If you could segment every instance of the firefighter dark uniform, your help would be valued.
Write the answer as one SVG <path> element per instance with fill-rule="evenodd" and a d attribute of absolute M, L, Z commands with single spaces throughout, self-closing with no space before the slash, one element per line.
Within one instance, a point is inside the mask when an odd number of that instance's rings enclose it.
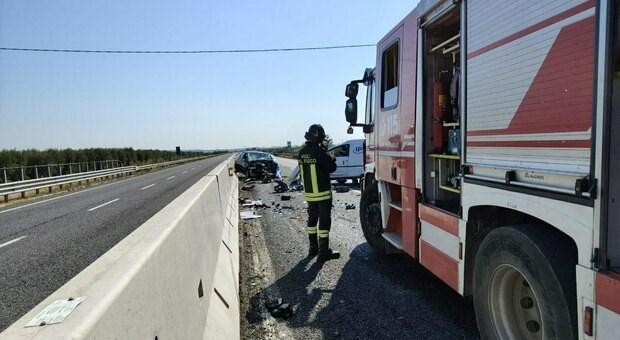
<path fill-rule="evenodd" d="M 324 129 L 319 124 L 313 124 L 305 135 L 307 141 L 304 147 L 299 152 L 299 161 L 300 173 L 304 189 L 304 197 L 308 204 L 308 217 L 307 230 L 309 237 L 309 256 L 319 255 L 319 259 L 324 259 L 337 258 L 339 254 L 333 251 L 329 248 L 329 233 L 331 226 L 331 216 L 332 196 L 330 174 L 336 170 L 337 166 L 334 158 L 330 156 L 322 145 L 325 135 Z"/>

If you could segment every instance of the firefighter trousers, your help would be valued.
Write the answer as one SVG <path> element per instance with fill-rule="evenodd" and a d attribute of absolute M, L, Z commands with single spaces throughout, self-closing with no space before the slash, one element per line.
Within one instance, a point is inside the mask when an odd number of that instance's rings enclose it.
<path fill-rule="evenodd" d="M 332 199 L 320 201 L 314 202 L 308 202 L 308 214 L 307 231 L 309 235 L 318 235 L 319 238 L 325 238 L 329 237 L 329 233 L 331 226 L 331 217 Z"/>

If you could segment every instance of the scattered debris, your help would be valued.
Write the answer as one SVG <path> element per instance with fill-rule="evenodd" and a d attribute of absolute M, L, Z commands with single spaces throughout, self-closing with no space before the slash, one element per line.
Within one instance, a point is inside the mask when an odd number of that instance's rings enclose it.
<path fill-rule="evenodd" d="M 270 313 L 273 317 L 278 318 L 286 319 L 290 318 L 293 314 L 292 306 L 288 303 L 283 303 L 276 308 L 270 311 Z"/>
<path fill-rule="evenodd" d="M 355 204 L 351 203 L 349 204 L 345 204 L 345 210 L 352 210 L 356 208 Z"/>
<path fill-rule="evenodd" d="M 283 193 L 289 191 L 289 187 L 288 186 L 282 179 L 275 179 L 275 182 L 278 184 L 274 187 L 274 191 L 277 193 Z"/>
<path fill-rule="evenodd" d="M 349 192 L 349 187 L 347 186 L 338 186 L 335 188 L 337 193 L 344 193 Z"/>
<path fill-rule="evenodd" d="M 257 201 L 244 201 L 242 205 L 246 207 L 255 207 L 259 208 L 266 207 L 268 206 L 261 201 L 259 200 Z"/>
<path fill-rule="evenodd" d="M 273 310 L 279 307 L 283 303 L 281 298 L 277 298 L 279 299 L 269 300 L 271 301 L 265 301 L 265 306 L 267 309 L 267 310 L 271 312 Z"/>
<path fill-rule="evenodd" d="M 282 201 L 287 201 L 291 199 L 291 196 L 287 195 L 282 195 L 281 198 Z"/>
<path fill-rule="evenodd" d="M 244 220 L 254 219 L 262 217 L 263 216 L 258 215 L 254 215 L 254 212 L 252 211 L 241 211 L 240 213 L 240 217 Z"/>
<path fill-rule="evenodd" d="M 248 186 L 244 186 L 243 185 L 242 190 L 246 191 L 250 191 L 253 190 L 254 186 L 255 188 L 255 185 L 252 185 Z"/>
<path fill-rule="evenodd" d="M 293 315 L 293 309 L 289 303 L 283 303 L 282 298 L 271 300 L 265 302 L 265 307 L 270 313 L 273 317 L 278 318 L 287 319 Z"/>

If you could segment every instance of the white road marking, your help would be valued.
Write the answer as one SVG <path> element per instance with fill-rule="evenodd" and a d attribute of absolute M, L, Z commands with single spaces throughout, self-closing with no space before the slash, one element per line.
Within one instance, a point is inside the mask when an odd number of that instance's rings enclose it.
<path fill-rule="evenodd" d="M 168 178 L 166 179 L 169 180 L 175 177 L 176 176 L 172 176 Z"/>
<path fill-rule="evenodd" d="M 39 201 L 21 206 L 1 211 L 0 210 L 0 214 L 20 209 L 44 203 L 62 198 L 68 197 L 71 196 L 93 190 L 101 188 L 105 186 L 107 186 L 107 184 L 105 184 L 100 186 L 88 189 L 87 189 L 77 192 L 63 195 L 63 196 L 56 197 L 41 201 Z M 109 183 L 112 184 L 114 183 Z"/>
<path fill-rule="evenodd" d="M 194 167 L 192 168 L 190 169 L 193 170 L 196 168 Z"/>
<path fill-rule="evenodd" d="M 2 244 L 0 244 L 0 248 L 7 246 L 11 244 L 19 241 L 27 237 L 28 236 L 24 236 L 17 238 L 10 241 L 6 242 Z"/>
<path fill-rule="evenodd" d="M 184 174 L 188 172 L 189 171 L 186 171 L 182 172 L 182 174 Z"/>
<path fill-rule="evenodd" d="M 88 210 L 89 212 L 97 209 L 112 203 L 117 201 L 120 199 L 118 198 L 116 199 L 115 199 L 111 201 L 105 203 L 95 207 Z"/>
<path fill-rule="evenodd" d="M 154 183 L 152 184 L 147 186 L 140 189 L 140 190 L 144 190 L 148 188 L 156 185 L 156 183 Z"/>

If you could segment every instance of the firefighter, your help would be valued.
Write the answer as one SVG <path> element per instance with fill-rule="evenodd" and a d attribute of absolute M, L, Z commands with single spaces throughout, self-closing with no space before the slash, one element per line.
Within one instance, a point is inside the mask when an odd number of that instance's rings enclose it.
<path fill-rule="evenodd" d="M 331 218 L 332 196 L 330 174 L 335 171 L 337 167 L 335 159 L 328 154 L 323 142 L 325 138 L 325 132 L 322 126 L 318 124 L 312 124 L 305 134 L 306 143 L 299 153 L 299 165 L 304 192 L 304 197 L 308 204 L 308 215 L 307 230 L 309 238 L 309 251 L 308 256 L 314 256 L 318 254 L 318 260 L 327 260 L 339 257 L 339 253 L 329 248 L 329 233 L 331 225 Z"/>

